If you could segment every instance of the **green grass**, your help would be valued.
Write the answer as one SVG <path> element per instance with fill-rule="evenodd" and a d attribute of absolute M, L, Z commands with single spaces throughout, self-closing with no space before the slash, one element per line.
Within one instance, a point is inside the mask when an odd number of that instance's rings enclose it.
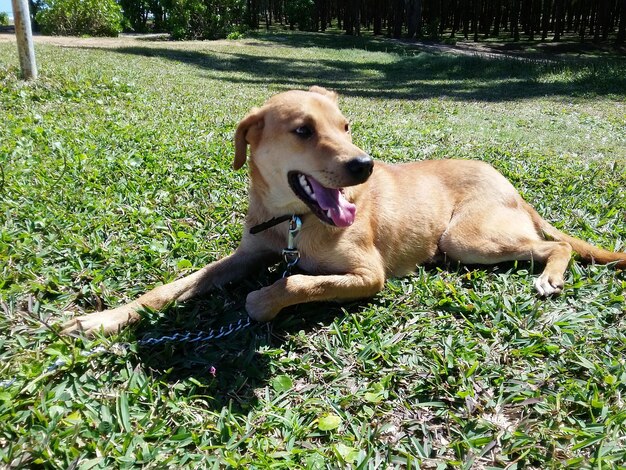
<path fill-rule="evenodd" d="M 242 317 L 245 293 L 278 277 L 275 269 L 198 301 L 148 313 L 138 326 L 110 339 L 74 340 L 58 337 L 54 330 L 65 309 L 78 313 L 123 303 L 156 284 L 168 282 L 232 251 L 240 237 L 240 225 L 246 210 L 246 174 L 231 170 L 233 132 L 241 116 L 277 91 L 319 84 L 339 91 L 344 112 L 351 119 L 356 143 L 381 160 L 398 161 L 449 156 L 487 160 L 503 172 L 542 214 L 559 228 L 608 248 L 626 250 L 626 61 L 622 58 L 547 61 L 495 59 L 427 53 L 400 43 L 287 33 L 234 42 L 188 43 L 133 41 L 108 49 L 37 46 L 41 80 L 34 85 L 19 82 L 15 45 L 0 41 L 0 381 L 15 381 L 0 388 L 0 466 L 11 468 L 197 468 L 230 466 L 234 468 L 377 468 L 395 466 L 414 468 L 619 468 L 626 460 L 625 275 L 608 267 L 571 264 L 564 295 L 544 301 L 536 297 L 531 284 L 539 268 L 526 263 L 486 267 L 447 266 L 418 268 L 414 276 L 391 280 L 376 298 L 345 305 L 304 305 L 289 309 L 273 323 L 200 348 L 174 344 L 151 348 L 137 347 L 137 337 L 216 327 Z M 130 342 L 129 351 L 88 357 L 80 353 L 118 342 Z M 58 358 L 68 361 L 64 367 L 45 372 Z"/>

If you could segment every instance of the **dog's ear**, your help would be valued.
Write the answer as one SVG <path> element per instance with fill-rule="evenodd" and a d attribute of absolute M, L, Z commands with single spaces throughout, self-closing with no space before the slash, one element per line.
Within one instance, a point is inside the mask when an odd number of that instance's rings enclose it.
<path fill-rule="evenodd" d="M 233 168 L 236 170 L 240 169 L 246 161 L 247 157 L 247 144 L 258 141 L 258 133 L 253 131 L 262 130 L 264 122 L 263 117 L 264 113 L 262 109 L 257 108 L 253 108 L 247 116 L 239 123 L 235 133 L 235 156 L 233 164 Z"/>
<path fill-rule="evenodd" d="M 328 90 L 325 88 L 318 86 L 312 86 L 309 90 L 309 92 L 317 93 L 327 97 L 330 98 L 333 102 L 337 103 L 338 99 L 338 94 L 333 91 Z"/>

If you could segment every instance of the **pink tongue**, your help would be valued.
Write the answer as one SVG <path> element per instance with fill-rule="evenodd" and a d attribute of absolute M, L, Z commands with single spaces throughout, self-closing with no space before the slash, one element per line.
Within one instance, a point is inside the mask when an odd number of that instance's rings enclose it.
<path fill-rule="evenodd" d="M 337 227 L 346 227 L 352 225 L 355 219 L 356 210 L 356 206 L 345 199 L 344 195 L 337 189 L 326 188 L 319 183 L 312 177 L 308 177 L 309 184 L 310 183 L 319 205 L 325 211 L 330 211 L 329 216 Z"/>

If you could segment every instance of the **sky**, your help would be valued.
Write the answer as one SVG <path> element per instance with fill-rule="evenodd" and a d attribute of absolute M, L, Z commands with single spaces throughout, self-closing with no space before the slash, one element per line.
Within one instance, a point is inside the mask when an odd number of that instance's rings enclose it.
<path fill-rule="evenodd" d="M 0 0 L 0 12 L 8 12 L 6 13 L 12 14 L 12 11 L 11 0 Z"/>

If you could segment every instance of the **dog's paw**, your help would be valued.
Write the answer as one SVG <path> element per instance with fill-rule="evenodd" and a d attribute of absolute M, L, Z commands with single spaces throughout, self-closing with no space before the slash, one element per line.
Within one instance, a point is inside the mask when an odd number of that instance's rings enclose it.
<path fill-rule="evenodd" d="M 539 295 L 545 297 L 560 294 L 562 291 L 564 286 L 564 282 L 563 278 L 553 277 L 543 272 L 535 281 L 534 285 Z"/>
<path fill-rule="evenodd" d="M 246 299 L 246 303 L 245 307 L 250 318 L 260 322 L 267 322 L 272 320 L 280 312 L 281 308 L 273 305 L 270 298 L 271 296 L 269 287 L 266 287 L 259 290 L 249 293 Z"/>
<path fill-rule="evenodd" d="M 89 314 L 76 317 L 69 320 L 62 325 L 62 334 L 67 335 L 82 333 L 88 336 L 92 336 L 100 331 L 106 334 L 111 334 L 119 332 L 125 326 L 137 320 L 138 316 L 134 309 L 127 306 L 117 308 Z"/>

